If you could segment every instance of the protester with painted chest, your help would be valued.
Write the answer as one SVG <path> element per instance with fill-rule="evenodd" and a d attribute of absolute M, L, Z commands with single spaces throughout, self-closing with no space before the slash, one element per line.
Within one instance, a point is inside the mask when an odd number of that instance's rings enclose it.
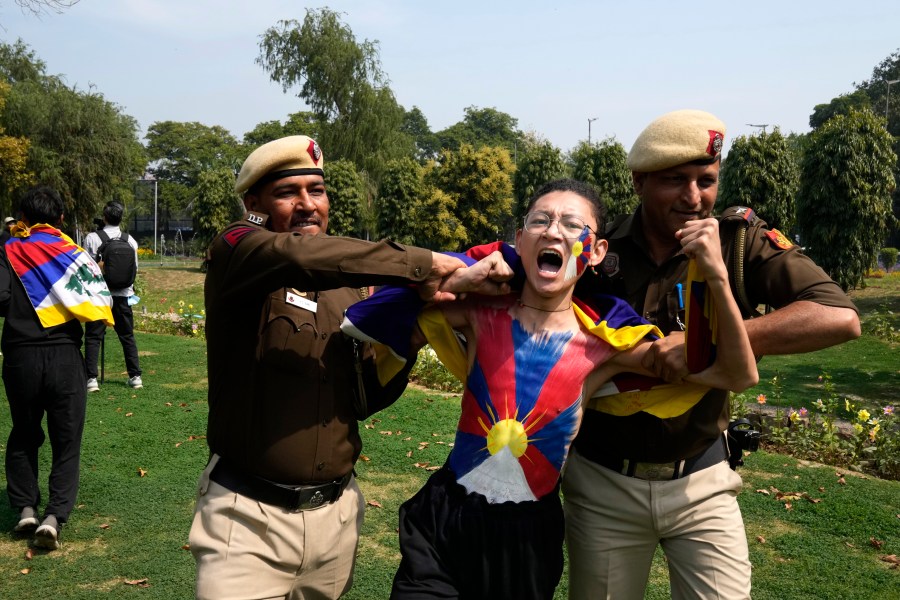
<path fill-rule="evenodd" d="M 419 318 L 419 326 L 440 357 L 465 384 L 455 442 L 447 462 L 400 511 L 401 564 L 394 580 L 392 598 L 441 597 L 543 599 L 552 597 L 563 568 L 562 511 L 558 490 L 559 476 L 581 419 L 583 401 L 619 371 L 655 376 L 656 371 L 641 364 L 651 340 L 661 332 L 609 297 L 601 314 L 571 296 L 578 278 L 604 257 L 606 241 L 596 239 L 605 210 L 595 190 L 579 180 L 558 180 L 541 187 L 530 201 L 522 229 L 516 233 L 516 264 L 524 274 L 522 293 L 496 299 L 474 298 L 426 310 Z M 756 382 L 755 364 L 734 300 L 729 296 L 726 273 L 718 248 L 714 220 L 686 225 L 680 237 L 686 254 L 696 258 L 699 271 L 707 275 L 721 332 L 729 331 L 735 342 L 719 351 L 714 365 L 688 377 L 693 384 L 741 389 Z M 379 309 L 391 311 L 402 305 L 401 298 L 380 293 L 348 310 L 344 329 L 364 339 L 387 339 L 379 324 L 385 318 L 371 318 Z M 465 349 L 447 338 L 444 325 L 461 332 L 466 341 Z"/>
<path fill-rule="evenodd" d="M 388 242 L 377 243 L 326 235 L 329 209 L 322 154 L 316 142 L 305 136 L 290 136 L 260 146 L 245 160 L 235 186 L 248 211 L 242 220 L 227 227 L 209 246 L 206 291 L 209 394 L 208 441 L 212 458 L 200 481 L 197 506 L 189 542 L 198 566 L 197 597 L 214 599 L 292 596 L 337 598 L 350 588 L 364 501 L 351 471 L 361 449 L 357 420 L 390 404 L 404 391 L 408 368 L 382 386 L 375 375 L 371 348 L 344 337 L 338 329 L 344 309 L 361 298 L 360 287 L 389 283 L 418 285 L 424 296 L 431 297 L 443 277 L 464 264 L 458 259 Z"/>

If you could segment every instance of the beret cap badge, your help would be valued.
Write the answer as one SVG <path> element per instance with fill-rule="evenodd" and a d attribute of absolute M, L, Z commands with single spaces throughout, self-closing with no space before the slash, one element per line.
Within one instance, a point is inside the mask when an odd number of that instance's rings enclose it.
<path fill-rule="evenodd" d="M 713 157 L 718 156 L 721 152 L 724 140 L 724 135 L 720 132 L 713 130 L 709 130 L 709 144 L 707 148 L 707 153 Z"/>

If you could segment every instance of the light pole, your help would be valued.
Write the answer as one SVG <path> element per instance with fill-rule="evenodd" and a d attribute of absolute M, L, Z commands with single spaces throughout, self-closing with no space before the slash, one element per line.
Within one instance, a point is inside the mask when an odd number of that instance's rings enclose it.
<path fill-rule="evenodd" d="M 154 255 L 157 255 L 157 237 L 158 209 L 158 183 L 157 179 L 153 174 L 145 173 L 141 178 L 142 181 L 152 181 L 154 185 L 154 242 L 153 247 Z"/>
<path fill-rule="evenodd" d="M 587 119 L 588 125 L 588 143 L 590 146 L 591 140 L 591 124 L 592 122 L 597 120 L 597 116 L 593 118 L 589 118 Z"/>
<path fill-rule="evenodd" d="M 886 107 L 885 111 L 886 121 L 887 123 L 889 111 L 889 107 L 890 85 L 900 82 L 900 79 L 896 79 L 894 80 L 886 80 L 887 87 L 886 100 Z"/>

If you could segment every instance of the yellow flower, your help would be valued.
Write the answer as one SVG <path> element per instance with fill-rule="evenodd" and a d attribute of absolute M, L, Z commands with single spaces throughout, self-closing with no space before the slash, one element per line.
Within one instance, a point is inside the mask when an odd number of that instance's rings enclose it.
<path fill-rule="evenodd" d="M 178 311 L 179 314 L 183 314 L 183 312 L 184 312 L 182 308 L 179 308 Z"/>
<path fill-rule="evenodd" d="M 858 419 L 860 422 L 864 422 L 868 420 L 870 418 L 870 414 L 867 410 L 863 409 L 861 409 L 858 413 Z"/>
<path fill-rule="evenodd" d="M 789 417 L 789 418 L 791 422 L 796 424 L 800 420 L 800 416 L 798 412 L 793 410 L 791 410 Z"/>
<path fill-rule="evenodd" d="M 757 403 L 761 405 L 766 404 L 766 400 L 767 400 L 766 396 L 763 394 L 759 394 L 757 397 Z"/>
<path fill-rule="evenodd" d="M 852 406 L 850 403 L 849 399 L 846 399 L 845 397 L 845 409 L 848 413 L 849 412 L 852 410 Z"/>
<path fill-rule="evenodd" d="M 193 309 L 193 305 L 191 304 L 189 304 L 188 307 L 189 309 Z"/>
<path fill-rule="evenodd" d="M 183 307 L 185 304 L 183 300 L 180 300 L 179 302 L 179 306 Z"/>
<path fill-rule="evenodd" d="M 205 316 L 205 309 L 201 309 L 201 315 Z"/>
<path fill-rule="evenodd" d="M 861 433 L 863 430 L 863 428 L 861 424 L 857 422 L 858 423 L 853 423 L 853 427 L 856 432 L 857 433 Z"/>

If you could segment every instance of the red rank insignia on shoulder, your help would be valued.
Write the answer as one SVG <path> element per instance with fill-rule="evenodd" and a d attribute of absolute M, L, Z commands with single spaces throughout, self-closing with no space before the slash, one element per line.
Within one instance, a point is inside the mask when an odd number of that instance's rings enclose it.
<path fill-rule="evenodd" d="M 794 245 L 783 233 L 776 229 L 773 229 L 765 233 L 772 245 L 783 250 L 787 250 L 794 246 Z"/>
<path fill-rule="evenodd" d="M 225 232 L 222 237 L 227 244 L 232 247 L 235 247 L 241 239 L 247 235 L 258 230 L 248 226 L 239 226 Z"/>

